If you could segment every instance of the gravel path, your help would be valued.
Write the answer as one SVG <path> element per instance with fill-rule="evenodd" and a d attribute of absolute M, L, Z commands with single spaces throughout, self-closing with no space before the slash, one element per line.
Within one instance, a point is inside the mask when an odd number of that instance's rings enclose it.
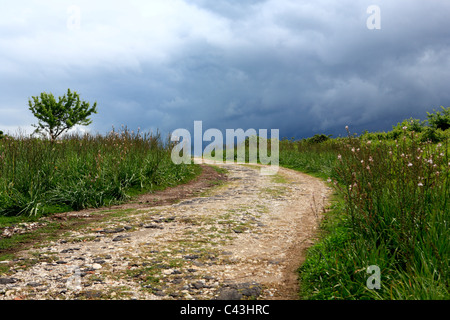
<path fill-rule="evenodd" d="M 86 213 L 94 216 L 100 213 L 102 218 L 79 226 L 55 240 L 41 243 L 21 252 L 17 260 L 2 262 L 10 267 L 6 274 L 0 274 L 0 299 L 148 299 L 152 300 L 171 299 L 236 299 L 297 299 L 298 286 L 296 270 L 304 258 L 306 248 L 311 244 L 330 190 L 321 180 L 292 170 L 280 168 L 276 176 L 260 176 L 260 167 L 248 165 L 220 165 L 228 170 L 226 183 L 207 190 L 202 195 L 171 204 L 155 206 L 124 207 Z"/>

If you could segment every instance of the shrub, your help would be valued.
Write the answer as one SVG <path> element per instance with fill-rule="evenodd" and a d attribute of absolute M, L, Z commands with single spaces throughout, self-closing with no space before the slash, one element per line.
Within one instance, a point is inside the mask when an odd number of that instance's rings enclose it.
<path fill-rule="evenodd" d="M 445 135 L 443 131 L 441 129 L 437 129 L 433 127 L 426 127 L 422 134 L 420 139 L 422 142 L 426 142 L 429 141 L 435 143 L 441 142 L 445 139 Z"/>
<path fill-rule="evenodd" d="M 434 110 L 433 109 L 434 113 L 431 113 L 427 112 L 428 120 L 429 125 L 433 128 L 435 129 L 439 129 L 443 131 L 444 131 L 450 128 L 450 107 L 446 108 L 445 109 L 442 105 L 441 107 L 442 111 L 443 112 Z"/>
<path fill-rule="evenodd" d="M 317 134 L 312 137 L 307 139 L 307 142 L 312 144 L 325 142 L 325 141 L 329 140 L 332 135 L 318 134 Z"/>
<path fill-rule="evenodd" d="M 406 119 L 399 123 L 395 126 L 393 126 L 393 131 L 396 131 L 400 133 L 404 132 L 405 130 L 408 132 L 414 132 L 419 133 L 423 131 L 425 129 L 426 125 L 426 121 L 422 121 L 419 119 L 408 118 L 410 119 Z"/>

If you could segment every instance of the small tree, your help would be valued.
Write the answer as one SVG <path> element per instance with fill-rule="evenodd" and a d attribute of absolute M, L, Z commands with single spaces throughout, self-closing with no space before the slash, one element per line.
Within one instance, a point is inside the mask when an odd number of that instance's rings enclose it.
<path fill-rule="evenodd" d="M 50 135 L 51 141 L 53 141 L 64 132 L 70 129 L 76 125 L 88 125 L 93 122 L 88 117 L 93 113 L 97 113 L 96 107 L 97 105 L 96 101 L 91 108 L 89 102 L 81 101 L 79 96 L 76 92 L 72 92 L 68 89 L 67 94 L 59 98 L 58 103 L 53 95 L 54 94 L 41 93 L 40 97 L 33 97 L 29 101 L 29 108 L 33 114 L 39 121 L 37 125 L 34 125 L 37 132 L 42 131 L 46 132 Z"/>
<path fill-rule="evenodd" d="M 440 129 L 444 131 L 450 128 L 450 106 L 449 108 L 445 108 L 441 105 L 442 112 L 434 110 L 433 109 L 434 113 L 431 113 L 427 112 L 428 120 L 428 122 L 433 129 Z"/>

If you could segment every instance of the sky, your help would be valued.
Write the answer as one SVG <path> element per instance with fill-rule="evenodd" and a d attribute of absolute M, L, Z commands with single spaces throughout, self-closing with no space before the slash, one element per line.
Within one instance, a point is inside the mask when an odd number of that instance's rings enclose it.
<path fill-rule="evenodd" d="M 203 129 L 279 129 L 280 137 L 304 138 L 319 134 L 346 135 L 345 125 L 353 132 L 390 130 L 397 122 L 410 117 L 426 120 L 426 111 L 450 106 L 450 0 L 310 0 L 130 0 L 126 1 L 44 0 L 23 0 L 18 1 L 2 1 L 0 5 L 0 130 L 11 133 L 34 131 L 31 125 L 37 122 L 28 108 L 28 99 L 43 92 L 52 93 L 57 97 L 66 93 L 68 88 L 79 93 L 82 99 L 98 105 L 98 114 L 92 116 L 93 124 L 78 130 L 104 134 L 123 125 L 131 129 L 166 134 L 180 128 L 192 130 L 195 121 L 203 121 Z"/>

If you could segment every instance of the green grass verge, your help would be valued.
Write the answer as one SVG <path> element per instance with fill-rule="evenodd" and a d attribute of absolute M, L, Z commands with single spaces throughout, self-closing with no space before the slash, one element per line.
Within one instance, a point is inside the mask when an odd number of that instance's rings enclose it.
<path fill-rule="evenodd" d="M 301 285 L 300 298 L 326 300 L 330 299 L 431 300 L 449 299 L 449 267 L 450 239 L 448 224 L 450 213 L 448 204 L 450 184 L 449 179 L 449 147 L 444 143 L 438 144 L 420 142 L 413 136 L 399 141 L 367 141 L 355 138 L 330 140 L 310 147 L 292 142 L 280 150 L 280 165 L 311 174 L 334 183 L 336 194 L 321 226 L 320 240 L 308 252 L 306 261 L 299 270 Z M 378 266 L 380 289 L 373 288 L 367 281 L 374 278 L 368 271 L 368 266 Z"/>

